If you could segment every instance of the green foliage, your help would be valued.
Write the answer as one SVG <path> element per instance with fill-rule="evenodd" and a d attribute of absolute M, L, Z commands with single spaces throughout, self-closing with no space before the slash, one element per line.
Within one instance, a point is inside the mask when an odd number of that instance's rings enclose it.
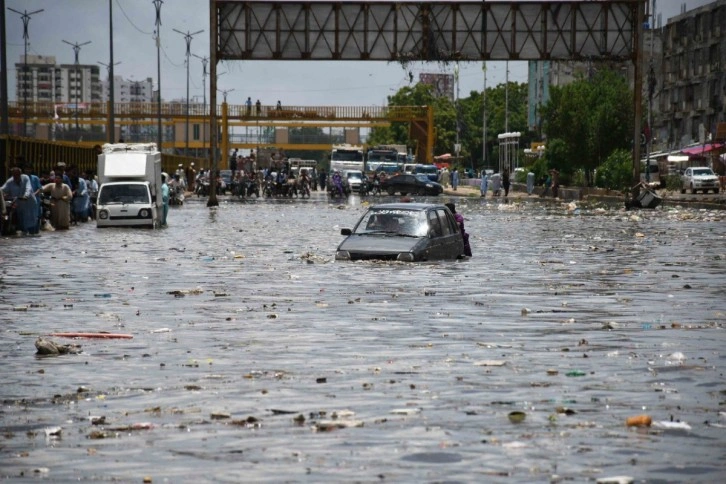
<path fill-rule="evenodd" d="M 506 86 L 502 84 L 486 90 L 487 122 L 487 167 L 498 167 L 497 147 L 499 134 L 505 132 L 505 118 L 508 118 L 508 130 L 522 132 L 521 145 L 527 147 L 534 138 L 534 133 L 527 133 L 527 83 L 509 83 L 508 104 L 508 117 L 505 99 Z M 388 106 L 433 106 L 435 138 L 434 143 L 434 154 L 453 153 L 457 137 L 457 105 L 447 97 L 439 97 L 435 95 L 431 86 L 420 83 L 413 86 L 405 86 L 388 98 Z M 462 146 L 460 164 L 468 169 L 473 165 L 477 170 L 483 168 L 483 119 L 482 92 L 472 91 L 469 96 L 460 98 L 458 102 L 459 141 Z M 408 144 L 410 148 L 417 148 L 409 143 L 407 123 L 393 123 L 389 126 L 373 128 L 368 138 L 368 144 Z"/>
<path fill-rule="evenodd" d="M 571 180 L 571 185 L 580 187 L 587 186 L 588 184 L 585 171 L 583 169 L 579 169 L 572 173 Z"/>
<path fill-rule="evenodd" d="M 632 182 L 632 154 L 627 150 L 620 149 L 614 151 L 607 159 L 597 170 L 596 185 L 600 187 L 615 190 L 628 191 Z"/>
<path fill-rule="evenodd" d="M 680 175 L 676 174 L 670 174 L 666 176 L 666 189 L 669 191 L 675 191 L 681 189 L 681 182 Z"/>
<path fill-rule="evenodd" d="M 539 184 L 540 180 L 545 179 L 550 169 L 547 164 L 547 160 L 543 157 L 540 157 L 530 165 L 529 168 L 535 175 L 536 184 Z"/>
<path fill-rule="evenodd" d="M 577 169 L 582 169 L 586 180 L 591 171 L 599 167 L 615 150 L 629 150 L 632 145 L 633 121 L 632 94 L 624 77 L 608 69 L 604 69 L 596 72 L 592 78 L 579 80 L 561 87 L 553 86 L 550 91 L 550 101 L 542 109 L 544 131 L 548 137 L 547 151 L 552 150 L 555 142 L 559 140 L 565 145 L 557 148 L 557 153 L 548 157 L 553 167 L 558 168 L 564 178 L 573 175 Z"/>

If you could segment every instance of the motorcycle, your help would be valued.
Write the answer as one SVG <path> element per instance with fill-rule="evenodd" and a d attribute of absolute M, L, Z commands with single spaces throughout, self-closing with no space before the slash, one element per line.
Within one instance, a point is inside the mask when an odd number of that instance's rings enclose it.
<path fill-rule="evenodd" d="M 378 178 L 374 178 L 370 192 L 371 195 L 381 195 L 381 184 L 379 179 Z"/>
<path fill-rule="evenodd" d="M 363 176 L 359 188 L 359 193 L 360 197 L 367 196 L 370 190 L 368 178 L 365 176 Z"/>
<path fill-rule="evenodd" d="M 258 185 L 256 181 L 250 179 L 246 179 L 244 183 L 242 189 L 246 197 L 250 197 L 254 194 L 257 199 L 260 195 L 260 190 Z"/>
<path fill-rule="evenodd" d="M 310 198 L 310 195 L 311 196 L 309 183 L 307 179 L 303 179 L 300 183 L 300 197 L 303 198 Z"/>
<path fill-rule="evenodd" d="M 328 193 L 330 197 L 338 198 L 338 197 L 342 198 L 348 195 L 346 188 L 343 184 L 342 178 L 338 177 L 333 177 L 328 185 L 328 189 L 329 189 Z"/>
<path fill-rule="evenodd" d="M 15 199 L 9 200 L 5 198 L 5 206 L 6 208 L 5 213 L 1 214 L 0 221 L 0 233 L 6 236 L 11 235 L 15 235 L 17 228 L 16 203 Z"/>
<path fill-rule="evenodd" d="M 175 205 L 183 205 L 184 199 L 184 191 L 180 185 L 169 186 L 170 190 L 170 194 L 169 203 L 170 206 Z"/>
<path fill-rule="evenodd" d="M 199 180 L 198 179 L 195 189 L 196 196 L 203 197 L 209 196 L 210 192 L 210 184 L 208 178 L 203 178 Z"/>
<path fill-rule="evenodd" d="M 275 193 L 275 185 L 272 179 L 267 179 L 264 184 L 263 193 L 266 198 L 272 198 Z"/>

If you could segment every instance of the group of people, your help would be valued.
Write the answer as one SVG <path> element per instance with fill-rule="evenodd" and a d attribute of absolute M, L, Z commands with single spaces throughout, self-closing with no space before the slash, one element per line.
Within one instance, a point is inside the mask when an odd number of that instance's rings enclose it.
<path fill-rule="evenodd" d="M 487 174 L 486 170 L 482 170 L 480 177 L 480 191 L 481 197 L 485 197 L 490 187 L 494 196 L 500 196 L 503 188 L 505 198 L 508 197 L 511 185 L 511 178 L 509 170 L 505 168 L 502 174 L 494 173 L 490 176 Z M 557 199 L 559 186 L 559 171 L 555 169 L 551 169 L 547 175 L 540 180 L 543 190 L 539 197 L 546 197 L 551 189 L 552 191 L 552 196 Z M 531 171 L 526 174 L 526 189 L 528 195 L 533 195 L 535 186 L 535 174 Z"/>
<path fill-rule="evenodd" d="M 46 222 L 43 211 L 44 199 L 49 199 L 50 215 L 47 221 L 54 230 L 68 230 L 72 223 L 85 222 L 94 216 L 92 202 L 98 191 L 98 182 L 92 174 L 87 172 L 79 174 L 75 168 L 66 169 L 65 163 L 59 163 L 56 169 L 40 176 L 36 175 L 29 168 L 17 166 L 11 169 L 11 175 L 0 188 L 0 214 L 2 214 L 2 233 L 9 234 L 13 231 L 20 231 L 24 235 L 38 235 Z"/>

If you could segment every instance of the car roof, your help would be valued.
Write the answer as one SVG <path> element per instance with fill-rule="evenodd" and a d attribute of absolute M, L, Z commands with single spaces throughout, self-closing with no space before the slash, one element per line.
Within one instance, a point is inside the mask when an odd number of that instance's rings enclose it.
<path fill-rule="evenodd" d="M 407 210 L 422 211 L 431 208 L 448 208 L 442 204 L 416 203 L 400 202 L 398 203 L 393 203 L 377 204 L 370 207 L 371 210 L 378 209 L 400 209 Z"/>

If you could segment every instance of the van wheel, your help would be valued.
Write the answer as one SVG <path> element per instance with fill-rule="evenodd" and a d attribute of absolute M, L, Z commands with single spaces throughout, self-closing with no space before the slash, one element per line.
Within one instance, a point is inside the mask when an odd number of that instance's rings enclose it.
<path fill-rule="evenodd" d="M 696 194 L 697 192 L 697 191 L 693 186 L 692 184 L 691 187 L 691 194 Z"/>
<path fill-rule="evenodd" d="M 680 194 L 684 194 L 686 193 L 686 189 L 685 188 L 681 188 L 680 192 L 682 193 Z"/>

